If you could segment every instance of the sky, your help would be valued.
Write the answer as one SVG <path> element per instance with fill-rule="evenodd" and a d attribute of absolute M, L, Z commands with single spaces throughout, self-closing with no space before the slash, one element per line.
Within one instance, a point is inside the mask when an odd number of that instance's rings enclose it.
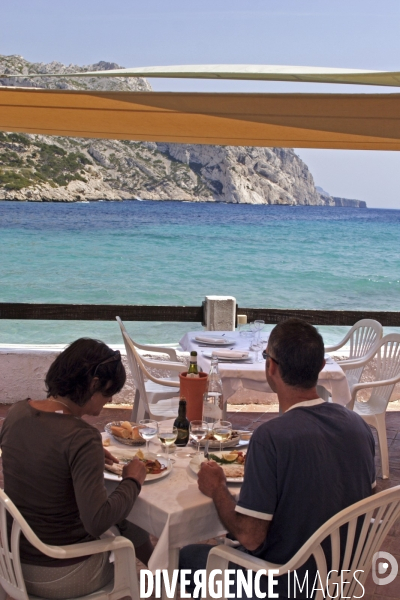
<path fill-rule="evenodd" d="M 1 9 L 0 55 L 18 54 L 33 62 L 59 61 L 65 64 L 87 65 L 103 60 L 127 67 L 190 64 L 263 64 L 332 67 L 380 70 L 400 70 L 400 0 L 329 0 L 245 0 L 203 0 L 199 2 L 184 0 L 114 0 L 69 0 L 65 2 L 50 0 L 10 0 Z M 309 166 L 316 183 L 332 195 L 363 200 L 371 207 L 400 209 L 399 175 L 400 171 L 400 152 L 321 150 L 296 149 L 297 153 Z M 150 79 L 154 91 L 294 92 L 375 93 L 400 93 L 400 88 L 315 84 L 296 84 L 281 82 L 253 82 L 162 79 Z"/>

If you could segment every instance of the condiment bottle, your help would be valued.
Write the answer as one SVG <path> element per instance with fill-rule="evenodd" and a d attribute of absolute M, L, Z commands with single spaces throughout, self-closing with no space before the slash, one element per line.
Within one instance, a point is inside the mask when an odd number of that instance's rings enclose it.
<path fill-rule="evenodd" d="M 179 408 L 178 417 L 175 419 L 174 426 L 177 427 L 178 433 L 175 443 L 176 446 L 186 446 L 188 442 L 189 438 L 189 428 L 190 424 L 186 416 L 186 399 L 181 398 L 179 402 Z"/>

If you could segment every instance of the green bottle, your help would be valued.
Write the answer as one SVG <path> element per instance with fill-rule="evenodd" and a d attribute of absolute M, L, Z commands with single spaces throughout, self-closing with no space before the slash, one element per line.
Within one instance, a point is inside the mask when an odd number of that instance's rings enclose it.
<path fill-rule="evenodd" d="M 179 402 L 179 409 L 178 416 L 174 422 L 174 426 L 177 427 L 178 433 L 175 443 L 176 446 L 187 446 L 189 439 L 189 428 L 190 424 L 186 416 L 186 399 L 181 398 Z"/>
<path fill-rule="evenodd" d="M 197 363 L 197 352 L 195 351 L 191 351 L 190 356 L 190 363 L 187 374 L 187 377 L 192 378 L 199 378 L 199 373 Z"/>

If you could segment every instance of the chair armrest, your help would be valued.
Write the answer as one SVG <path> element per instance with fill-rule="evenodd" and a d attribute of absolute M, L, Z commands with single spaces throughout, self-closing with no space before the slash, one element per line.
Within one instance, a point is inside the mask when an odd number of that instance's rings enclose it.
<path fill-rule="evenodd" d="M 12 542 L 18 546 L 19 540 L 19 530 L 22 530 L 28 541 L 44 554 L 56 559 L 65 559 L 81 557 L 102 553 L 108 551 L 112 551 L 116 552 L 125 548 L 130 548 L 134 550 L 132 542 L 123 536 L 109 537 L 102 539 L 89 542 L 75 544 L 64 546 L 54 546 L 43 543 L 29 527 L 24 527 L 25 523 L 15 527 L 16 522 L 14 520 L 12 535 Z"/>
<path fill-rule="evenodd" d="M 329 346 L 325 346 L 325 353 L 327 353 L 335 351 L 341 348 L 343 345 L 342 341 L 335 345 Z"/>
<path fill-rule="evenodd" d="M 219 545 L 212 548 L 208 556 L 207 567 L 207 573 L 214 569 L 224 569 L 228 568 L 228 563 L 232 562 L 238 565 L 254 571 L 261 569 L 269 570 L 270 569 L 279 570 L 276 576 L 287 573 L 287 568 L 285 571 L 285 565 L 279 565 L 271 563 L 238 550 L 228 546 L 223 545 Z"/>
<path fill-rule="evenodd" d="M 142 350 L 153 352 L 160 353 L 168 355 L 171 361 L 179 362 L 177 354 L 175 348 L 168 347 L 149 344 L 140 344 L 135 342 L 136 347 Z"/>
<path fill-rule="evenodd" d="M 400 382 L 400 374 L 398 376 L 387 380 L 369 381 L 364 382 L 353 385 L 351 389 L 351 399 L 347 406 L 351 411 L 353 409 L 355 400 L 356 400 L 356 396 L 359 391 L 363 389 L 373 388 L 391 385 L 395 385 L 396 383 Z"/>
<path fill-rule="evenodd" d="M 155 368 L 161 370 L 173 371 L 179 373 L 187 371 L 187 367 L 185 363 L 180 362 L 158 361 L 153 359 L 149 359 L 141 356 L 141 360 L 146 367 Z"/>

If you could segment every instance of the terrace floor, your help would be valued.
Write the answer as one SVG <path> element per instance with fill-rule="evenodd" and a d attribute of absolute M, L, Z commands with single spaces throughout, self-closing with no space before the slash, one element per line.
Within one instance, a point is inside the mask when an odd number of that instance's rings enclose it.
<path fill-rule="evenodd" d="M 377 475 L 377 492 L 400 484 L 400 402 L 392 402 L 389 406 L 386 418 L 388 443 L 389 447 L 390 479 L 385 481 L 381 479 L 379 455 L 376 459 Z M 278 407 L 275 405 L 228 405 L 228 417 L 234 428 L 240 429 L 247 428 L 251 430 L 256 429 L 260 424 L 278 416 Z M 366 586 L 364 600 L 387 600 L 400 598 L 400 575 L 398 575 L 392 584 L 384 586 L 374 584 L 370 575 Z M 99 417 L 85 417 L 85 419 L 100 430 L 104 431 L 104 424 L 114 420 L 125 420 L 130 418 L 131 408 L 115 405 L 107 405 Z M 400 518 L 390 532 L 383 545 L 382 550 L 389 552 L 395 557 L 400 565 Z M 6 416 L 9 405 L 0 405 L 0 417 Z M 0 487 L 3 487 L 3 478 L 0 459 Z M 137 569 L 144 567 L 137 560 Z M 376 442 L 377 438 L 373 429 Z M 154 538 L 154 543 L 158 541 Z"/>

